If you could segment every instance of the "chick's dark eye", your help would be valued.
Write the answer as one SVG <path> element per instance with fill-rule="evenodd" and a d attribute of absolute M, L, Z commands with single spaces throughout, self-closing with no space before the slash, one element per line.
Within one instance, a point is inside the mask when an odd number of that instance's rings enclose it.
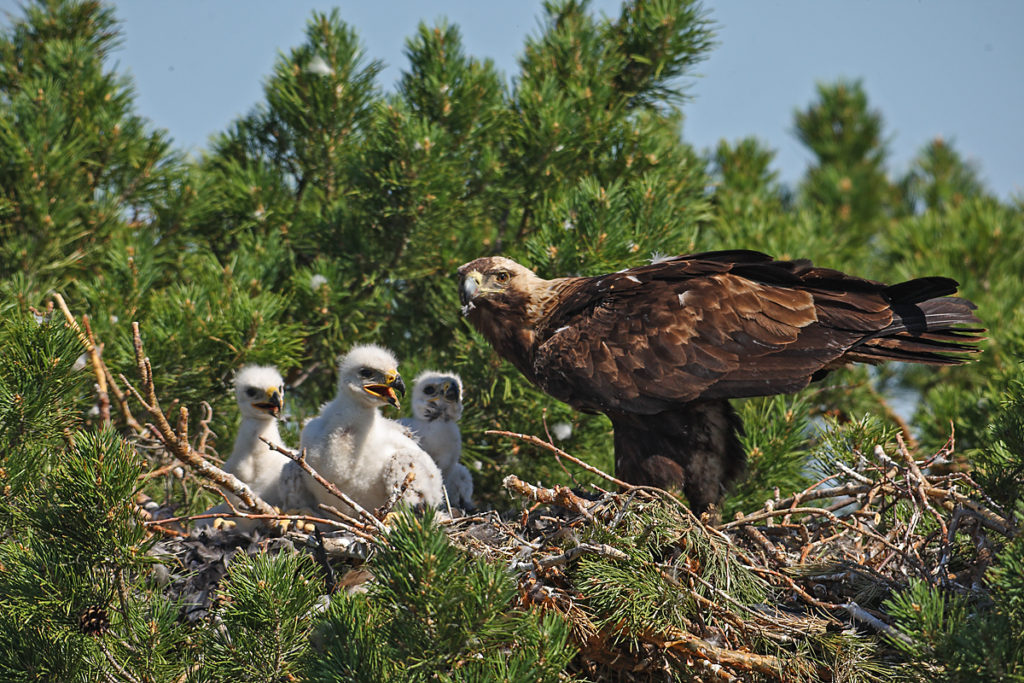
<path fill-rule="evenodd" d="M 363 378 L 370 378 L 374 375 L 372 369 L 364 367 L 359 370 L 359 376 Z"/>
<path fill-rule="evenodd" d="M 435 388 L 431 385 L 427 385 L 429 386 L 425 386 L 423 391 L 425 395 L 433 395 L 435 392 Z"/>
<path fill-rule="evenodd" d="M 494 276 L 496 281 L 501 284 L 507 283 L 510 277 L 508 271 L 498 271 Z"/>
<path fill-rule="evenodd" d="M 258 393 L 257 389 L 253 387 L 250 387 L 245 390 L 246 395 L 250 397 L 255 397 Z"/>

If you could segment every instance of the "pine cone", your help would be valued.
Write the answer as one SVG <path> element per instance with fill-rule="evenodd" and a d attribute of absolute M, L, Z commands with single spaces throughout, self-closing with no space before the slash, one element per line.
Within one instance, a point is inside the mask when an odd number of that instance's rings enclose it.
<path fill-rule="evenodd" d="M 104 606 L 94 605 L 85 609 L 80 616 L 79 621 L 80 630 L 87 635 L 102 636 L 109 628 L 110 624 L 107 611 Z"/>

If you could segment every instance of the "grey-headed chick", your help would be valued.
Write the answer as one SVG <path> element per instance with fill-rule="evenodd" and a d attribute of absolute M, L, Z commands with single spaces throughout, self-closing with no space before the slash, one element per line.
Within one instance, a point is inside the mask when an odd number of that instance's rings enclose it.
<path fill-rule="evenodd" d="M 460 461 L 461 451 L 461 433 L 458 423 L 463 411 L 461 378 L 456 373 L 431 371 L 421 372 L 414 382 L 412 393 L 412 404 L 413 416 L 398 421 L 415 435 L 421 446 L 432 458 L 442 473 L 443 481 L 451 504 L 464 509 L 472 509 L 473 480 L 469 471 Z"/>

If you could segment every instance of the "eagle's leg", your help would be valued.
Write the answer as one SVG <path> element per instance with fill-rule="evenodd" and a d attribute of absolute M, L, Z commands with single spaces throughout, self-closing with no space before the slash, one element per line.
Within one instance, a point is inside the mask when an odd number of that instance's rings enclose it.
<path fill-rule="evenodd" d="M 682 490 L 694 512 L 700 514 L 719 505 L 727 488 L 745 469 L 746 456 L 739 440 L 743 425 L 727 400 L 689 403 L 682 408 L 653 415 L 611 415 L 615 437 L 616 475 L 632 484 L 654 486 L 668 490 Z"/>

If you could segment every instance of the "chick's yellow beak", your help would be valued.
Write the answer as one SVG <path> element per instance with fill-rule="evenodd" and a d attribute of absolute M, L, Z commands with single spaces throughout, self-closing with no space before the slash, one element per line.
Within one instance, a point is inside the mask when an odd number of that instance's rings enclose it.
<path fill-rule="evenodd" d="M 394 368 L 385 372 L 385 384 L 378 383 L 365 385 L 363 388 L 366 392 L 379 398 L 397 408 L 401 407 L 397 394 L 400 393 L 403 397 L 405 393 L 405 385 L 399 373 Z"/>
<path fill-rule="evenodd" d="M 283 397 L 277 387 L 269 387 L 266 391 L 267 397 L 266 401 L 254 404 L 256 407 L 269 413 L 274 417 L 278 417 L 283 407 Z"/>

